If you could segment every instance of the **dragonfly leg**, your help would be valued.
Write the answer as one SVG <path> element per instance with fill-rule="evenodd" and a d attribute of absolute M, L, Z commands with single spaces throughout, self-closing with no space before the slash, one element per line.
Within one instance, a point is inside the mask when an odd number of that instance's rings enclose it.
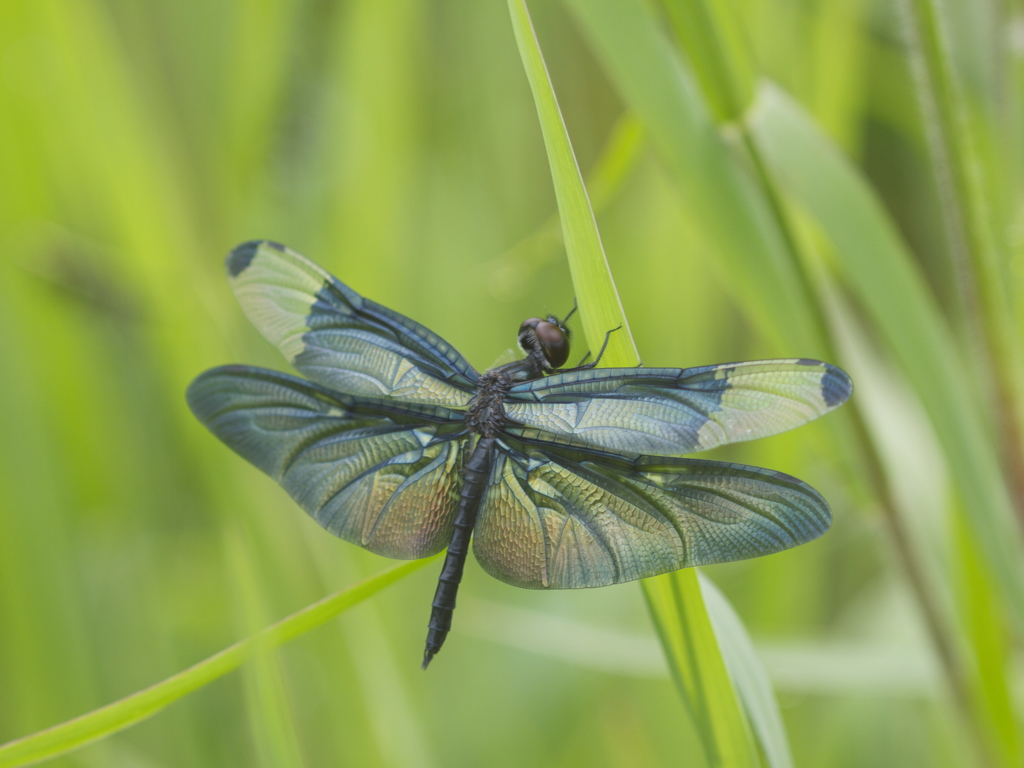
<path fill-rule="evenodd" d="M 560 322 L 563 327 L 577 310 L 578 308 L 578 301 L 574 297 L 574 303 L 573 307 L 570 311 Z"/>
<path fill-rule="evenodd" d="M 573 369 L 568 370 L 585 370 L 594 368 L 599 364 L 607 347 L 609 339 L 612 333 L 621 329 L 621 325 L 606 332 L 602 346 L 595 360 L 589 363 L 584 363 L 583 361 Z M 588 354 L 584 356 L 583 360 L 586 360 L 590 354 L 588 350 Z"/>

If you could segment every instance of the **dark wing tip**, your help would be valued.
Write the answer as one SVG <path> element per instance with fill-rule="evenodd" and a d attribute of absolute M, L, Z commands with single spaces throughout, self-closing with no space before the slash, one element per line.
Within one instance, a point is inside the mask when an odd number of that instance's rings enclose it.
<path fill-rule="evenodd" d="M 849 399 L 853 390 L 853 381 L 846 372 L 839 368 L 830 364 L 826 364 L 826 369 L 821 381 L 822 397 L 829 408 L 837 407 Z"/>
<path fill-rule="evenodd" d="M 261 246 L 265 245 L 284 253 L 287 247 L 277 242 L 263 239 L 247 241 L 235 247 L 228 255 L 226 259 L 226 266 L 230 276 L 235 278 L 248 267 Z"/>
<path fill-rule="evenodd" d="M 435 654 L 428 649 L 424 650 L 424 655 L 421 667 L 422 670 L 426 670 Z"/>
<path fill-rule="evenodd" d="M 266 241 L 258 240 L 252 240 L 241 244 L 234 248 L 228 255 L 225 262 L 228 273 L 232 277 L 236 277 L 246 269 L 247 269 L 257 252 L 259 247 Z"/>

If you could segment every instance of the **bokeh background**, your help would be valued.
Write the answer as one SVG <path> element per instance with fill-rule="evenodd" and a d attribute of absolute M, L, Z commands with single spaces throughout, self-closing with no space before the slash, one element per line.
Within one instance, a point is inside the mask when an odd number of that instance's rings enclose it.
<path fill-rule="evenodd" d="M 237 0 L 140 3 L 129 0 L 43 0 L 0 7 L 0 743 L 42 729 L 156 682 L 280 617 L 389 564 L 323 533 L 271 481 L 219 444 L 188 413 L 182 392 L 202 369 L 230 362 L 286 367 L 244 319 L 224 280 L 222 256 L 239 241 L 271 237 L 309 255 L 360 292 L 435 329 L 481 369 L 505 359 L 522 318 L 569 310 L 574 301 L 539 124 L 502 1 Z M 949 0 L 930 29 L 930 0 L 745 0 L 739 3 L 539 0 L 530 7 L 643 363 L 674 367 L 770 357 L 822 357 L 847 367 L 858 385 L 852 405 L 796 432 L 708 454 L 792 473 L 816 486 L 832 504 L 836 524 L 824 539 L 769 558 L 705 569 L 741 616 L 773 681 L 798 766 L 1020 764 L 1022 583 L 1018 344 L 1021 268 L 1024 9 L 1018 0 Z M 543 595 L 502 585 L 469 562 L 453 636 L 426 675 L 418 667 L 437 568 L 425 568 L 263 661 L 204 688 L 145 723 L 52 763 L 70 766 L 454 766 L 703 764 L 694 728 L 670 681 L 637 585 Z"/>

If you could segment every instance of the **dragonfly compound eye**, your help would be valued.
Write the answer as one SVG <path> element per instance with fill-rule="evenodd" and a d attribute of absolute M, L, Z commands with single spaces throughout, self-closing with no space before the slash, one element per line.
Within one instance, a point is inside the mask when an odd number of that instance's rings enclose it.
<path fill-rule="evenodd" d="M 569 341 L 567 333 L 558 325 L 549 321 L 539 321 L 533 330 L 535 334 L 550 368 L 557 368 L 562 366 L 569 357 Z"/>
<path fill-rule="evenodd" d="M 519 344 L 523 351 L 532 357 L 539 358 L 545 369 L 557 368 L 563 365 L 569 357 L 569 337 L 568 332 L 553 316 L 545 320 L 538 318 L 531 318 L 523 322 L 520 328 L 518 336 Z"/>

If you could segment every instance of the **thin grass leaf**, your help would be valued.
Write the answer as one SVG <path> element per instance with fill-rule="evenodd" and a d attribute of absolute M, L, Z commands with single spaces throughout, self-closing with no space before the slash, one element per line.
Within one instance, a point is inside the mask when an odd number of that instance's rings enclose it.
<path fill-rule="evenodd" d="M 1012 321 L 1009 292 L 1011 272 L 1003 226 L 997 225 L 999 206 L 993 205 L 983 175 L 1001 173 L 1003 168 L 987 166 L 982 160 L 979 119 L 972 120 L 953 58 L 948 22 L 939 3 L 934 0 L 903 0 L 904 14 L 910 40 L 909 52 L 916 75 L 916 95 L 922 108 L 950 249 L 955 263 L 953 271 L 972 343 L 973 359 L 980 361 L 1000 414 L 993 425 L 1000 436 L 1005 473 L 1012 486 L 1018 523 L 1024 529 L 1024 448 L 1020 380 L 1020 334 Z"/>
<path fill-rule="evenodd" d="M 700 574 L 699 581 L 706 605 L 724 660 L 767 764 L 771 768 L 789 768 L 794 764 L 782 717 L 768 673 L 756 649 L 739 616 L 711 580 Z"/>
<path fill-rule="evenodd" d="M 632 114 L 626 114 L 618 120 L 588 175 L 585 187 L 590 196 L 594 212 L 599 213 L 614 201 L 635 169 L 642 155 L 645 144 L 642 124 Z M 500 286 L 503 293 L 509 295 L 523 292 L 542 268 L 560 255 L 563 240 L 559 215 L 557 211 L 536 229 L 508 250 L 491 260 L 486 267 L 492 272 L 494 284 Z"/>
<path fill-rule="evenodd" d="M 960 497 L 971 501 L 958 508 L 965 519 L 960 534 L 975 539 L 985 558 L 967 566 L 963 576 L 981 567 L 989 570 L 1008 614 L 1016 621 L 1018 630 L 1024 627 L 1024 604 L 1022 598 L 1021 546 L 1006 486 L 999 472 L 999 457 L 985 429 L 981 410 L 965 380 L 969 369 L 957 355 L 952 334 L 903 243 L 864 181 L 796 106 L 777 89 L 765 87 L 749 126 L 773 171 L 795 201 L 817 222 L 831 242 L 841 275 L 871 319 L 875 332 L 888 344 L 930 417 Z M 992 737 L 991 718 L 1005 708 L 1007 676 L 989 673 L 969 683 L 980 697 L 963 697 L 964 714 L 981 753 L 1013 753 L 1015 745 Z M 991 610 L 971 617 L 985 624 L 969 634 L 976 665 L 990 670 L 992 661 L 977 640 L 1002 635 L 1003 627 Z M 988 580 L 976 575 L 974 585 Z M 990 596 L 975 595 L 985 604 Z"/>
<path fill-rule="evenodd" d="M 1011 670 L 1015 668 L 998 592 L 994 587 L 991 575 L 967 526 L 969 518 L 959 508 L 954 518 L 954 545 L 958 562 L 958 600 L 963 625 L 973 650 L 977 671 L 973 703 L 990 748 L 998 757 L 1001 765 L 1020 766 L 1022 755 L 1022 742 L 1013 701 Z"/>
<path fill-rule="evenodd" d="M 436 758 L 425 711 L 418 704 L 415 694 L 431 675 L 424 675 L 418 664 L 410 665 L 408 654 L 396 652 L 396 637 L 385 619 L 387 611 L 376 601 L 361 608 L 359 621 L 332 625 L 332 646 L 346 651 L 345 655 L 353 661 L 352 692 L 366 718 L 366 736 L 373 739 L 376 751 L 385 764 L 411 768 L 432 768 L 442 763 Z M 357 578 L 358 570 L 352 558 L 337 558 L 334 548 L 322 545 L 321 531 L 305 528 L 313 552 L 312 563 L 323 583 L 344 582 Z M 450 684 L 450 678 L 442 678 L 442 685 Z M 414 644 L 422 639 L 416 631 Z M 456 649 L 449 647 L 445 652 L 458 653 Z M 351 734 L 344 732 L 342 738 L 350 738 Z M 415 627 L 422 632 L 422 624 Z"/>
<path fill-rule="evenodd" d="M 642 585 L 657 633 L 665 651 L 670 670 L 684 702 L 697 727 L 709 766 L 756 766 L 760 764 L 748 725 L 727 668 L 705 604 L 696 568 L 689 568 L 642 581 Z"/>
<path fill-rule="evenodd" d="M 967 299 L 972 311 L 979 314 L 987 334 L 1003 334 L 1012 330 L 1007 325 L 1007 262 L 1002 229 L 994 225 L 998 210 L 987 197 L 983 174 L 1002 170 L 988 168 L 982 163 L 978 120 L 973 122 L 954 59 L 948 19 L 937 0 L 903 0 L 902 4 L 911 44 L 909 50 L 917 77 L 915 81 L 917 95 L 927 119 L 927 136 L 931 148 L 947 225 L 952 228 L 950 239 L 955 257 L 962 259 L 957 272 L 967 290 L 978 294 Z M 1012 361 L 1012 350 L 993 346 L 994 363 Z M 997 345 L 1009 342 L 1009 337 L 1000 339 L 987 337 L 987 343 Z"/>
<path fill-rule="evenodd" d="M 980 754 L 988 750 L 983 723 L 971 701 L 968 678 L 970 665 L 959 650 L 959 635 L 949 613 L 942 610 L 935 592 L 930 589 L 892 490 L 866 426 L 859 403 L 854 403 L 851 414 L 853 430 L 839 438 L 850 454 L 847 459 L 853 463 L 857 451 L 866 462 L 863 474 L 865 484 L 880 501 L 886 527 L 905 576 L 913 591 L 938 656 L 942 661 L 954 698 L 974 736 Z M 749 105 L 753 94 L 744 92 L 732 73 L 749 70 L 750 61 L 742 47 L 723 45 L 721 40 L 739 37 L 731 31 L 738 23 L 735 13 L 726 5 L 710 0 L 698 0 L 681 4 L 673 0 L 663 0 L 683 48 L 698 76 L 704 98 L 715 110 L 719 121 L 737 118 L 738 114 L 724 114 L 720 103 Z M 730 127 L 730 133 L 736 133 L 746 153 L 793 262 L 804 276 L 816 249 L 798 236 L 793 212 L 786 209 L 779 183 L 773 170 L 769 168 L 747 122 L 743 121 Z M 826 309 L 833 304 L 820 280 L 816 287 L 807 279 L 807 295 L 817 294 L 817 325 L 827 329 L 826 315 L 833 314 Z M 834 342 L 828 339 L 829 359 L 836 357 Z"/>
<path fill-rule="evenodd" d="M 602 360 L 613 366 L 635 365 L 639 361 L 607 263 L 585 189 L 524 0 L 508 0 L 516 38 L 538 110 L 560 211 L 568 259 L 584 322 L 585 333 L 592 349 L 600 349 L 606 332 L 615 327 Z M 687 569 L 643 582 L 644 590 L 673 675 L 698 728 L 710 766 L 751 766 L 759 764 L 747 725 L 721 655 L 703 600 L 695 569 Z"/>
<path fill-rule="evenodd" d="M 740 119 L 754 99 L 756 72 L 738 20 L 738 11 L 731 3 L 700 0 L 662 0 L 661 4 L 665 9 L 683 49 L 688 56 L 693 70 L 701 84 L 702 90 L 719 122 L 734 122 Z"/>
<path fill-rule="evenodd" d="M 227 558 L 234 584 L 236 613 L 236 624 L 242 632 L 255 638 L 250 664 L 245 665 L 243 674 L 245 679 L 246 701 L 252 735 L 260 765 L 266 768 L 300 768 L 304 765 L 294 722 L 290 712 L 282 673 L 275 648 L 262 639 L 259 631 L 266 623 L 262 589 L 250 554 L 251 546 L 244 545 L 242 536 L 238 532 L 228 535 L 226 540 Z"/>
<path fill-rule="evenodd" d="M 508 0 L 519 50 L 535 101 L 550 165 L 568 258 L 586 336 L 593 349 L 600 349 L 606 334 L 617 328 L 622 330 L 609 335 L 606 353 L 609 361 L 616 360 L 625 365 L 638 363 L 639 359 L 617 292 L 611 279 L 607 262 L 587 193 L 568 136 L 524 0 Z M 599 312 L 598 307 L 611 307 L 611 312 Z"/>
<path fill-rule="evenodd" d="M 799 355 L 815 356 L 823 349 L 822 332 L 814 316 L 804 280 L 790 256 L 769 207 L 751 175 L 722 136 L 696 85 L 647 3 L 642 0 L 565 0 L 592 42 L 593 48 L 628 107 L 643 121 L 655 146 L 682 193 L 687 217 L 705 243 L 710 263 L 736 294 L 739 304 L 749 313 L 753 326 L 779 349 L 800 350 Z"/>
<path fill-rule="evenodd" d="M 855 432 L 849 437 L 867 460 L 866 481 L 881 502 L 887 527 L 907 579 L 913 589 L 937 652 L 942 661 L 957 703 L 971 728 L 980 754 L 989 750 L 984 725 L 988 720 L 971 702 L 967 669 L 972 666 L 959 654 L 958 634 L 950 619 L 944 615 L 926 581 L 887 481 L 858 407 L 853 412 Z M 731 72 L 745 68 L 749 61 L 741 52 L 717 43 L 733 25 L 735 17 L 726 7 L 711 0 L 701 0 L 681 6 L 673 0 L 663 0 L 686 52 L 699 77 L 704 98 L 714 107 L 723 98 L 715 89 L 726 90 L 726 102 L 731 103 L 740 101 Z M 771 209 L 796 264 L 809 264 L 813 250 L 806 248 L 796 235 L 790 213 L 785 208 L 774 169 L 769 169 L 748 124 L 744 122 L 734 126 L 751 161 Z M 818 297 L 818 303 L 823 309 L 831 304 L 826 295 Z M 716 112 L 721 120 L 726 118 L 719 107 Z M 1011 412 L 1006 419 L 1011 425 L 1014 420 Z M 823 317 L 818 323 L 824 328 L 826 324 Z M 730 61 L 729 56 L 738 56 L 738 61 Z"/>
<path fill-rule="evenodd" d="M 950 470 L 964 498 L 971 500 L 965 511 L 1019 628 L 1024 628 L 1024 573 L 1019 566 L 1024 559 L 1018 534 L 1012 523 L 1012 506 L 999 472 L 999 460 L 984 428 L 984 418 L 965 381 L 966 366 L 957 354 L 948 327 L 899 236 L 864 181 L 795 104 L 776 88 L 764 87 L 749 124 L 773 172 L 794 200 L 809 212 L 830 238 L 839 261 L 841 274 L 872 319 L 876 330 L 890 347 L 927 410 L 946 453 Z"/>
<path fill-rule="evenodd" d="M 173 702 L 219 678 L 249 660 L 255 651 L 280 646 L 323 624 L 357 603 L 370 597 L 397 580 L 437 559 L 435 557 L 403 563 L 316 602 L 268 627 L 258 634 L 234 644 L 210 657 L 157 684 L 69 721 L 0 746 L 0 768 L 11 768 L 28 765 L 62 755 L 136 724 L 160 711 Z"/>

